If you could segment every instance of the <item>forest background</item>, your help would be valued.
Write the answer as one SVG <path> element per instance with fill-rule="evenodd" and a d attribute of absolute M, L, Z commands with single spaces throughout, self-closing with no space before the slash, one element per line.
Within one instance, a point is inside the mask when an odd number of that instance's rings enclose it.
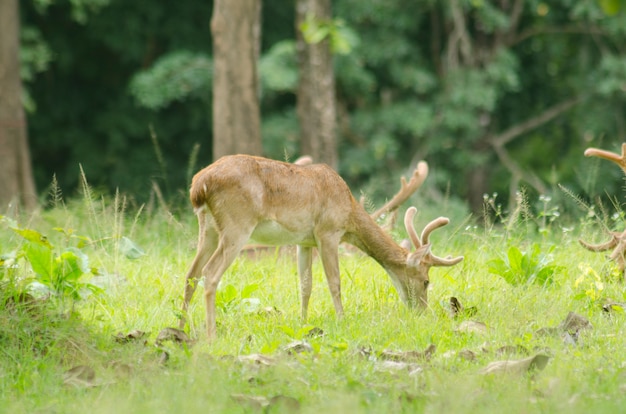
<path fill-rule="evenodd" d="M 482 208 L 484 194 L 499 193 L 505 205 L 523 187 L 527 193 L 567 199 L 557 184 L 584 198 L 620 193 L 619 170 L 599 167 L 600 160 L 583 160 L 583 149 L 593 146 L 619 152 L 619 145 L 626 140 L 626 6 L 622 0 L 460 0 L 284 1 L 241 1 L 219 2 L 226 9 L 252 2 L 259 9 L 258 58 L 261 154 L 272 158 L 293 160 L 303 153 L 302 137 L 312 126 L 303 124 L 297 113 L 299 86 L 298 39 L 309 31 L 304 43 L 325 45 L 331 51 L 334 122 L 332 144 L 337 152 L 335 166 L 354 190 L 360 189 L 376 200 L 390 196 L 400 174 L 406 174 L 418 160 L 425 159 L 432 169 L 424 191 L 435 198 L 449 197 L 463 201 L 474 212 Z M 20 71 L 32 169 L 38 194 L 44 194 L 54 179 L 67 194 L 77 190 L 81 165 L 92 186 L 107 194 L 118 190 L 143 203 L 157 192 L 183 203 L 192 173 L 213 161 L 215 149 L 214 47 L 211 23 L 215 2 L 123 0 L 12 0 L 19 5 Z M 297 12 L 307 4 L 327 4 L 329 17 Z M 4 141 L 12 121 L 0 117 Z M 14 179 L 1 167 L 2 182 Z M 10 25 L 0 26 L 3 39 Z M 254 139 L 244 133 L 236 140 Z"/>

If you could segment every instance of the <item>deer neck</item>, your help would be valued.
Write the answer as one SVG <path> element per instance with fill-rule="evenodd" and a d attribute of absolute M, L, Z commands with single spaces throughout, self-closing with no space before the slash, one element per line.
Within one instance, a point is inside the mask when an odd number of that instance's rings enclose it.
<path fill-rule="evenodd" d="M 360 205 L 356 205 L 353 210 L 352 221 L 352 228 L 343 236 L 345 241 L 355 246 L 374 259 L 386 269 L 394 268 L 405 264 L 407 259 L 407 253 L 405 249 L 397 244 L 368 214 Z"/>

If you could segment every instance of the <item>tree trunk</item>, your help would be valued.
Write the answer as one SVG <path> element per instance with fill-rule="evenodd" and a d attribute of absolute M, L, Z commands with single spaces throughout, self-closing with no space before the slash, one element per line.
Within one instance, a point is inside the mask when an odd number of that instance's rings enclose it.
<path fill-rule="evenodd" d="M 297 51 L 299 75 L 299 82 L 297 94 L 297 113 L 300 129 L 301 153 L 312 156 L 315 162 L 323 162 L 336 169 L 338 165 L 336 130 L 335 80 L 329 39 L 327 38 L 315 44 L 307 43 L 302 34 L 301 25 L 309 15 L 320 22 L 331 21 L 331 0 L 296 0 L 296 17 Z"/>
<path fill-rule="evenodd" d="M 36 195 L 28 142 L 26 118 L 22 104 L 22 85 L 20 75 L 19 46 L 20 48 L 19 35 L 20 26 L 18 0 L 1 0 L 0 5 L 0 212 L 4 212 L 8 205 L 15 207 L 17 203 L 30 210 L 36 206 Z"/>
<path fill-rule="evenodd" d="M 483 215 L 484 201 L 483 195 L 488 192 L 489 185 L 488 181 L 489 173 L 489 167 L 485 165 L 475 166 L 472 170 L 470 170 L 466 178 L 468 192 L 465 196 L 469 204 L 471 210 L 477 217 L 481 217 Z"/>
<path fill-rule="evenodd" d="M 213 160 L 225 155 L 240 153 L 258 155 L 262 153 L 257 65 L 260 49 L 261 0 L 215 0 L 211 25 L 214 53 L 213 115 Z"/>

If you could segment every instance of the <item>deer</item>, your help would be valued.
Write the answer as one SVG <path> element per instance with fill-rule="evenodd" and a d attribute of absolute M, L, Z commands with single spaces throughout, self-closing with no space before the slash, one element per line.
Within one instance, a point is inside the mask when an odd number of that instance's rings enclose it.
<path fill-rule="evenodd" d="M 626 279 L 626 230 L 621 232 L 610 232 L 610 239 L 605 242 L 597 244 L 590 244 L 579 238 L 579 243 L 586 249 L 595 252 L 602 252 L 612 250 L 608 257 L 611 260 L 615 262 L 622 275 L 622 279 Z M 597 157 L 611 161 L 618 165 L 626 175 L 626 143 L 622 143 L 621 154 L 614 153 L 606 150 L 595 148 L 587 148 L 583 154 L 587 157 Z"/>
<path fill-rule="evenodd" d="M 190 200 L 198 219 L 199 233 L 196 254 L 186 275 L 180 329 L 184 329 L 189 304 L 194 294 L 200 276 L 204 276 L 204 293 L 207 337 L 210 341 L 217 337 L 216 308 L 216 292 L 221 278 L 248 241 L 269 245 L 297 245 L 297 265 L 300 283 L 301 319 L 306 322 L 312 287 L 312 260 L 314 247 L 318 251 L 337 317 L 341 318 L 344 313 L 341 297 L 338 247 L 343 242 L 354 245 L 379 263 L 388 274 L 402 302 L 412 308 L 426 308 L 429 283 L 429 269 L 434 266 L 452 266 L 463 260 L 463 256 L 453 257 L 438 257 L 431 252 L 430 234 L 435 230 L 450 223 L 448 218 L 440 217 L 427 224 L 419 237 L 413 223 L 417 208 L 411 207 L 407 210 L 404 219 L 405 228 L 416 250 L 412 251 L 398 244 L 376 222 L 352 194 L 347 184 L 334 169 L 324 164 L 312 164 L 298 165 L 255 156 L 239 154 L 224 156 L 194 175 L 190 190 Z"/>

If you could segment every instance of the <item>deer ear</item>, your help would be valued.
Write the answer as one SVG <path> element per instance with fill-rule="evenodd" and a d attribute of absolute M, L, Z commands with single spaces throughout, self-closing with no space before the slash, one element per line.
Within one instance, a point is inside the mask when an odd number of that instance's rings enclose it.
<path fill-rule="evenodd" d="M 406 250 L 410 251 L 412 247 L 411 242 L 409 239 L 403 239 L 400 243 L 399 245 Z"/>
<path fill-rule="evenodd" d="M 414 267 L 418 266 L 423 260 L 426 257 L 430 254 L 431 245 L 429 244 L 418 247 L 415 252 L 410 253 L 407 258 L 407 265 Z"/>

